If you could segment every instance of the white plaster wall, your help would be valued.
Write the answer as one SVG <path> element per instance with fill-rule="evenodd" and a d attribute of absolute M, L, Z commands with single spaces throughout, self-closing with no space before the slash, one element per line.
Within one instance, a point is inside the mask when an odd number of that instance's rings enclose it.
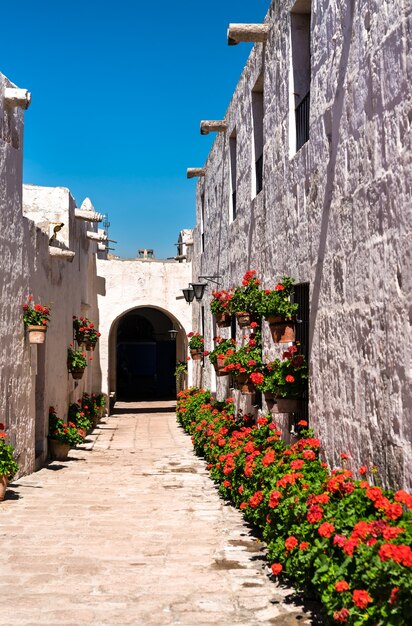
<path fill-rule="evenodd" d="M 330 465 L 339 464 L 339 452 L 350 452 L 354 469 L 362 463 L 377 465 L 385 484 L 411 486 L 412 439 L 411 338 L 412 131 L 412 56 L 411 43 L 412 5 L 396 0 L 381 2 L 374 0 L 312 0 L 312 66 L 310 139 L 293 158 L 289 158 L 290 31 L 288 14 L 294 2 L 272 2 L 266 21 L 270 24 L 268 42 L 254 47 L 226 114 L 228 132 L 217 136 L 206 164 L 206 175 L 197 185 L 197 218 L 193 270 L 194 279 L 199 274 L 222 274 L 224 289 L 239 283 L 246 269 L 257 269 L 265 287 L 272 287 L 283 272 L 310 284 L 311 379 L 310 384 L 310 422 L 322 439 Z M 253 145 L 251 91 L 264 66 L 265 109 L 264 130 L 264 191 L 252 200 Z M 237 218 L 230 224 L 226 213 L 230 195 L 229 137 L 236 125 L 237 134 Z M 205 194 L 205 251 L 200 250 L 201 193 Z M 268 357 L 277 353 L 266 331 L 264 351 Z M 210 316 L 206 315 L 206 341 L 209 345 L 214 332 Z M 220 396 L 228 392 L 226 379 L 217 379 L 217 389 Z M 193 327 L 199 328 L 198 304 L 193 305 Z M 201 379 L 208 386 L 212 381 L 210 367 Z"/>
<path fill-rule="evenodd" d="M 28 471 L 34 451 L 34 424 L 32 420 L 33 405 L 31 391 L 32 391 L 31 360 L 30 350 L 25 339 L 20 307 L 28 290 L 28 278 L 31 261 L 27 252 L 28 247 L 35 249 L 44 250 L 45 243 L 34 228 L 24 222 L 21 210 L 23 126 L 24 116 L 20 109 L 13 108 L 7 109 L 4 104 L 4 88 L 14 86 L 7 78 L 0 74 L 0 421 L 6 424 L 9 440 L 16 448 L 18 461 L 21 465 L 23 472 Z"/>
<path fill-rule="evenodd" d="M 23 216 L 22 178 L 23 111 L 15 108 L 7 109 L 4 105 L 4 88 L 12 84 L 0 73 L 0 421 L 5 423 L 9 439 L 16 449 L 16 458 L 20 466 L 19 474 L 29 473 L 44 462 L 47 450 L 48 406 L 54 405 L 62 417 L 66 417 L 69 402 L 76 401 L 83 392 L 100 391 L 101 382 L 97 354 L 87 369 L 87 374 L 81 382 L 74 382 L 67 371 L 67 348 L 72 339 L 72 316 L 86 314 L 98 324 L 96 268 L 95 263 L 96 244 L 86 239 L 86 230 L 96 230 L 96 225 L 74 219 L 75 202 L 67 189 L 26 186 L 24 190 L 24 213 L 32 219 Z M 30 295 L 34 296 L 34 301 L 51 306 L 51 319 L 44 346 L 29 345 L 22 318 L 22 305 Z M 69 247 L 77 253 L 72 263 L 49 256 L 48 221 L 59 221 L 65 224 L 58 245 Z"/>
<path fill-rule="evenodd" d="M 184 300 L 181 289 L 186 287 L 191 279 L 191 263 L 182 263 L 162 261 L 116 260 L 97 260 L 98 287 L 98 303 L 100 318 L 100 330 L 102 334 L 100 341 L 100 357 L 102 377 L 102 388 L 105 393 L 115 392 L 115 347 L 117 322 L 125 313 L 135 308 L 148 306 L 160 309 L 175 321 L 175 326 L 179 331 L 177 339 L 177 360 L 185 360 L 187 355 L 186 334 L 191 331 L 192 320 L 190 307 Z M 189 385 L 193 375 L 189 372 Z"/>

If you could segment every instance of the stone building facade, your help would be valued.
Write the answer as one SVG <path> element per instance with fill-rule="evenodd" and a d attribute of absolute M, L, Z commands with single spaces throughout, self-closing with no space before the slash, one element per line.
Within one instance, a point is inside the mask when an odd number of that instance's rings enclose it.
<path fill-rule="evenodd" d="M 21 107 L 7 99 L 7 90 L 16 88 L 4 76 L 0 75 L 0 275 L 1 292 L 0 339 L 0 421 L 5 424 L 9 440 L 15 447 L 21 474 L 29 473 L 44 463 L 47 453 L 48 407 L 53 405 L 61 417 L 66 417 L 69 402 L 76 402 L 83 392 L 98 392 L 101 388 L 101 375 L 97 348 L 94 360 L 90 361 L 82 381 L 74 381 L 67 370 L 67 348 L 73 340 L 73 316 L 86 315 L 98 324 L 96 257 L 98 243 L 90 233 L 97 233 L 98 216 L 87 199 L 79 210 L 68 189 L 22 185 L 22 166 L 24 113 Z M 22 306 L 30 294 L 35 301 L 51 307 L 51 319 L 44 344 L 30 344 L 22 319 Z"/>
<path fill-rule="evenodd" d="M 187 356 L 187 344 L 186 335 L 191 329 L 191 312 L 180 291 L 191 281 L 191 262 L 164 261 L 153 259 L 119 259 L 117 260 L 98 260 L 97 268 L 101 287 L 98 293 L 98 304 L 102 337 L 100 343 L 100 357 L 102 377 L 102 389 L 109 397 L 116 398 L 121 397 L 121 371 L 118 375 L 120 334 L 120 324 L 129 318 L 131 323 L 147 322 L 151 329 L 149 336 L 145 337 L 134 335 L 129 331 L 122 342 L 132 351 L 131 357 L 138 361 L 145 359 L 141 372 L 142 396 L 153 396 L 153 390 L 150 386 L 163 376 L 167 376 L 173 392 L 175 383 L 173 375 L 176 362 L 185 361 Z M 170 355 L 172 362 L 169 369 L 165 362 Z M 159 392 L 167 395 L 168 389 L 162 386 Z M 169 371 L 162 371 L 161 360 Z M 192 374 L 190 369 L 188 383 L 192 382 Z M 170 334 L 174 330 L 178 332 Z"/>
<path fill-rule="evenodd" d="M 332 466 L 340 465 L 339 452 L 349 452 L 351 468 L 375 464 L 385 484 L 411 486 L 412 439 L 411 328 L 412 264 L 411 260 L 412 202 L 412 56 L 411 44 L 412 5 L 396 0 L 381 3 L 374 0 L 287 0 L 272 2 L 264 22 L 266 41 L 254 45 L 197 184 L 197 224 L 195 232 L 193 279 L 201 275 L 220 276 L 221 287 L 228 289 L 240 283 L 245 270 L 256 269 L 266 288 L 272 288 L 284 273 L 295 278 L 309 305 L 307 346 L 310 362 L 309 411 L 311 425 L 322 440 L 325 456 Z M 202 304 L 193 304 L 193 327 L 204 328 L 207 349 L 211 349 L 215 329 L 206 298 Z M 215 379 L 208 364 L 197 372 L 197 381 L 214 388 L 220 398 L 229 391 L 227 378 Z M 264 357 L 278 354 L 264 327 Z M 277 415 L 287 431 L 292 425 L 292 416 Z"/>
<path fill-rule="evenodd" d="M 108 260 L 107 237 L 99 225 L 103 216 L 97 212 L 87 197 L 79 208 L 69 189 L 22 185 L 24 109 L 29 102 L 28 93 L 17 88 L 0 73 L 0 408 L 0 422 L 5 424 L 8 439 L 14 445 L 20 474 L 27 474 L 44 464 L 47 458 L 48 409 L 53 406 L 60 417 L 66 418 L 70 403 L 77 402 L 83 393 L 103 393 L 115 397 L 119 387 L 116 373 L 118 333 L 119 324 L 126 318 L 132 323 L 138 319 L 157 335 L 152 342 L 140 341 L 138 346 L 158 360 L 151 382 L 162 387 L 161 393 L 175 393 L 174 372 L 177 361 L 186 361 L 186 333 L 190 331 L 191 316 L 180 290 L 188 285 L 191 275 L 192 232 L 188 230 L 180 231 L 177 258 L 170 261 Z M 102 333 L 95 350 L 88 353 L 88 365 L 82 380 L 74 380 L 67 369 L 67 348 L 73 341 L 73 316 L 89 318 Z M 52 308 L 45 344 L 31 345 L 22 320 L 22 306 L 30 295 L 37 302 Z"/>

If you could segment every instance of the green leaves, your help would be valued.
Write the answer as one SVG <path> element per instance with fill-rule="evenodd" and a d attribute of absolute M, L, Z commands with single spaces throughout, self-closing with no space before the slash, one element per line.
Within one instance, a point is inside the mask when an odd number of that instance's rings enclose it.
<path fill-rule="evenodd" d="M 212 399 L 209 392 L 192 388 L 178 395 L 178 418 L 192 438 L 197 453 L 205 457 L 213 479 L 219 486 L 220 493 L 241 509 L 245 517 L 260 529 L 267 543 L 269 561 L 282 564 L 282 571 L 293 580 L 295 585 L 311 595 L 315 592 L 322 601 L 331 625 L 339 622 L 354 626 L 404 626 L 408 623 L 412 598 L 412 551 L 412 514 L 406 507 L 411 506 L 408 494 L 392 492 L 370 487 L 367 481 L 356 481 L 347 469 L 330 470 L 321 463 L 318 457 L 320 443 L 309 430 L 301 430 L 299 441 L 287 446 L 280 438 L 280 433 L 270 419 L 233 415 L 233 402 L 219 403 Z"/>

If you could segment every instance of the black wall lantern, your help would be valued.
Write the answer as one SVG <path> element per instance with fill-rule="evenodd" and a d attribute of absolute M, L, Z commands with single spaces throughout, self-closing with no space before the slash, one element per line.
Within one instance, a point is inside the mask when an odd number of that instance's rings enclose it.
<path fill-rule="evenodd" d="M 198 301 L 202 300 L 207 283 L 190 283 L 191 286 L 194 292 L 194 295 L 197 301 Z"/>
<path fill-rule="evenodd" d="M 193 288 L 189 286 L 188 288 L 184 289 L 182 289 L 182 292 L 186 302 L 190 304 L 193 300 L 195 295 L 194 289 Z"/>
<path fill-rule="evenodd" d="M 173 329 L 172 329 L 168 331 L 170 338 L 171 341 L 176 341 L 176 339 L 178 332 L 174 327 Z"/>

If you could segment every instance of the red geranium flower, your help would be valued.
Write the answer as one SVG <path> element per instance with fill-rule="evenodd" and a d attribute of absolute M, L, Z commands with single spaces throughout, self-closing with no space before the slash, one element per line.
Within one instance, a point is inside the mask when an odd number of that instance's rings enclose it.
<path fill-rule="evenodd" d="M 349 584 L 344 580 L 340 580 L 335 583 L 335 589 L 339 592 L 347 591 L 349 588 Z"/>
<path fill-rule="evenodd" d="M 279 563 L 273 563 L 271 567 L 272 573 L 275 577 L 276 576 L 283 570 L 283 566 Z"/>
<path fill-rule="evenodd" d="M 362 609 L 367 607 L 366 606 L 373 600 L 369 594 L 366 590 L 354 590 L 352 597 L 354 603 L 357 607 Z"/>

